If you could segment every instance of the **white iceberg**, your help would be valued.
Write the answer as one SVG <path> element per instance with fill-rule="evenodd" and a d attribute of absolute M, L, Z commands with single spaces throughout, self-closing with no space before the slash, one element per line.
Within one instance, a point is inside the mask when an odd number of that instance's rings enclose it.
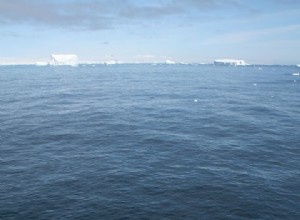
<path fill-rule="evenodd" d="M 299 65 L 295 65 L 298 67 L 300 67 L 300 64 L 297 64 Z"/>
<path fill-rule="evenodd" d="M 176 62 L 171 60 L 167 60 L 166 59 L 165 64 L 176 64 Z"/>
<path fill-rule="evenodd" d="M 102 62 L 106 65 L 114 65 L 119 63 L 115 60 L 109 60 Z"/>
<path fill-rule="evenodd" d="M 74 54 L 52 54 L 50 60 L 49 64 L 51 65 L 58 66 L 77 66 L 78 64 L 78 56 Z"/>
<path fill-rule="evenodd" d="M 35 65 L 38 66 L 47 66 L 48 64 L 48 62 L 36 62 Z"/>
<path fill-rule="evenodd" d="M 214 61 L 214 64 L 217 65 L 229 65 L 238 66 L 242 66 L 247 65 L 245 61 L 244 60 L 228 59 L 218 59 Z"/>

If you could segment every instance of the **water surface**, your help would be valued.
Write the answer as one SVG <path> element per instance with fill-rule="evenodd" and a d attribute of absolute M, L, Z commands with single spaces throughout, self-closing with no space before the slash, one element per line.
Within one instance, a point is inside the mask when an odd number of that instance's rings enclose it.
<path fill-rule="evenodd" d="M 300 97 L 300 77 L 292 75 L 300 68 L 289 66 L 272 66 L 222 67 L 210 65 L 115 65 L 111 66 L 95 65 L 74 67 L 0 66 L 0 219 L 300 219 Z"/>

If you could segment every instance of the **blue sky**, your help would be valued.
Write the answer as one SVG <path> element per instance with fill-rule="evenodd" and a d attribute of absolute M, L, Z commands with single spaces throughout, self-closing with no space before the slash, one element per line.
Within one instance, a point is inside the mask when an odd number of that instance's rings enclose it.
<path fill-rule="evenodd" d="M 78 55 L 81 61 L 96 61 L 113 59 L 123 61 L 140 61 L 151 62 L 169 59 L 181 62 L 211 62 L 215 59 L 224 58 L 244 59 L 249 63 L 282 64 L 300 64 L 300 0 L 158 0 L 12 0 L 0 0 L 0 62 L 24 62 L 47 61 L 51 53 L 74 53 Z"/>

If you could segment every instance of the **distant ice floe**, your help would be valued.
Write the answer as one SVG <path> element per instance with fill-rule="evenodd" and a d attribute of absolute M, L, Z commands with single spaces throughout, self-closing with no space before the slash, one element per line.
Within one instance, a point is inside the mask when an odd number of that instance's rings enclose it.
<path fill-rule="evenodd" d="M 217 65 L 235 66 L 243 66 L 247 65 L 245 61 L 244 60 L 228 59 L 218 59 L 214 61 L 214 64 Z"/>
<path fill-rule="evenodd" d="M 299 76 L 300 74 L 298 73 L 292 73 L 293 76 Z"/>
<path fill-rule="evenodd" d="M 171 60 L 167 60 L 166 59 L 165 64 L 176 64 L 176 62 Z"/>
<path fill-rule="evenodd" d="M 108 65 L 114 65 L 119 63 L 115 60 L 107 60 L 109 61 L 104 61 L 103 64 Z"/>
<path fill-rule="evenodd" d="M 78 56 L 74 54 L 52 54 L 49 63 L 49 65 L 58 66 L 77 66 L 78 64 Z"/>
<path fill-rule="evenodd" d="M 295 65 L 298 67 L 300 67 L 300 64 L 297 64 L 299 65 Z"/>
<path fill-rule="evenodd" d="M 36 62 L 35 65 L 38 66 L 47 66 L 48 64 L 48 62 Z"/>

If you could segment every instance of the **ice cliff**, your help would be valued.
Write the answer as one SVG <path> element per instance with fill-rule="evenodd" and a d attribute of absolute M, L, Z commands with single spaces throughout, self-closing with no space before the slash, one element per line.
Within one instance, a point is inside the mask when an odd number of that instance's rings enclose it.
<path fill-rule="evenodd" d="M 51 65 L 58 66 L 68 65 L 69 66 L 77 66 L 78 64 L 78 56 L 74 54 L 52 54 L 50 60 L 49 64 Z"/>
<path fill-rule="evenodd" d="M 219 60 L 215 60 L 214 63 L 216 65 L 231 65 L 235 66 L 242 65 L 247 65 L 245 61 L 243 60 L 227 59 L 217 59 Z"/>

